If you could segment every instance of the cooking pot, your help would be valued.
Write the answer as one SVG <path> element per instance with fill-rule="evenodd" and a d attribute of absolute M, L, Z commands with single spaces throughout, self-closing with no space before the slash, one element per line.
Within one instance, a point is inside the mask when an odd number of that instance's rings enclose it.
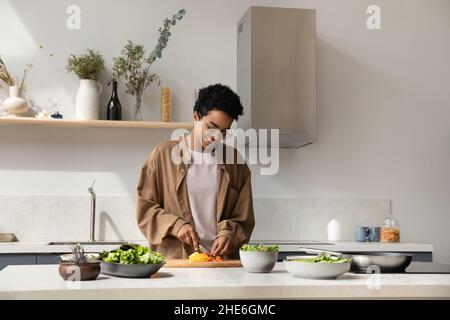
<path fill-rule="evenodd" d="M 405 272 L 405 270 L 410 264 L 412 260 L 413 254 L 406 253 L 384 252 L 361 252 L 363 253 L 348 254 L 344 254 L 344 257 L 352 258 L 351 270 L 357 272 L 367 272 L 374 273 L 378 272 L 385 273 L 392 273 Z"/>

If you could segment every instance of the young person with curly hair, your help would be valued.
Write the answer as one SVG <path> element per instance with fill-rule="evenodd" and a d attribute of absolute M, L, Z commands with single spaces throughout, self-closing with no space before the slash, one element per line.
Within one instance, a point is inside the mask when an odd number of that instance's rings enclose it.
<path fill-rule="evenodd" d="M 221 141 L 232 124 L 244 112 L 239 96 L 227 86 L 216 84 L 201 89 L 193 109 L 194 129 L 179 141 L 170 141 L 159 144 L 151 154 L 142 167 L 137 188 L 137 220 L 140 229 L 148 240 L 152 249 L 160 252 L 169 258 L 186 258 L 202 245 L 214 256 L 236 257 L 241 245 L 248 242 L 254 227 L 254 219 L 251 184 L 251 173 L 245 161 L 240 161 L 236 150 L 225 145 Z M 174 161 L 174 152 L 183 159 L 188 161 Z M 223 158 L 218 160 L 217 154 L 221 154 Z"/>

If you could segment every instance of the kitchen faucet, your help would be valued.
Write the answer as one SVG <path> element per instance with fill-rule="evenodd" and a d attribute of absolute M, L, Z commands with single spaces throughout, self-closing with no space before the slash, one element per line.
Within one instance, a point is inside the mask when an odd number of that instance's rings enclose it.
<path fill-rule="evenodd" d="M 94 191 L 93 187 L 95 183 L 95 178 L 92 184 L 88 189 L 91 195 L 91 201 L 90 220 L 90 233 L 89 242 L 94 242 L 95 240 L 95 223 L 96 211 L 96 195 Z"/>
<path fill-rule="evenodd" d="M 95 239 L 95 232 L 96 210 L 96 194 L 93 188 L 96 180 L 94 180 L 88 190 L 91 196 L 90 219 L 90 235 L 88 241 L 76 241 L 72 242 L 62 241 L 55 241 L 48 243 L 51 245 L 66 245 L 70 244 L 75 245 L 75 244 L 88 245 L 98 244 L 105 245 L 121 245 L 125 243 L 125 241 L 104 241 Z"/>

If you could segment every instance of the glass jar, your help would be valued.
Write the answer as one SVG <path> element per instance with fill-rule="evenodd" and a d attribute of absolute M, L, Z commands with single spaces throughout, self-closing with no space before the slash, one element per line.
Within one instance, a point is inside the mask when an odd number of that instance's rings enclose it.
<path fill-rule="evenodd" d="M 385 243 L 391 243 L 400 242 L 400 227 L 398 221 L 394 218 L 390 217 L 386 217 L 384 221 L 384 224 L 381 229 L 380 240 Z"/>
<path fill-rule="evenodd" d="M 169 122 L 170 120 L 171 106 L 171 90 L 169 86 L 165 84 L 165 85 L 162 86 L 161 91 L 161 122 Z"/>

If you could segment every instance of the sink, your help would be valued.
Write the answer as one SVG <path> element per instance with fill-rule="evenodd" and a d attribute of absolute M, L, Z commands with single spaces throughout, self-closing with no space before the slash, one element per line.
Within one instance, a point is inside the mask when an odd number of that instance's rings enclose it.
<path fill-rule="evenodd" d="M 74 245 L 78 244 L 83 245 L 120 245 L 128 243 L 127 241 L 92 241 L 94 242 L 86 241 L 70 241 L 62 242 L 64 241 L 60 242 L 51 242 L 47 244 L 52 245 Z"/>

